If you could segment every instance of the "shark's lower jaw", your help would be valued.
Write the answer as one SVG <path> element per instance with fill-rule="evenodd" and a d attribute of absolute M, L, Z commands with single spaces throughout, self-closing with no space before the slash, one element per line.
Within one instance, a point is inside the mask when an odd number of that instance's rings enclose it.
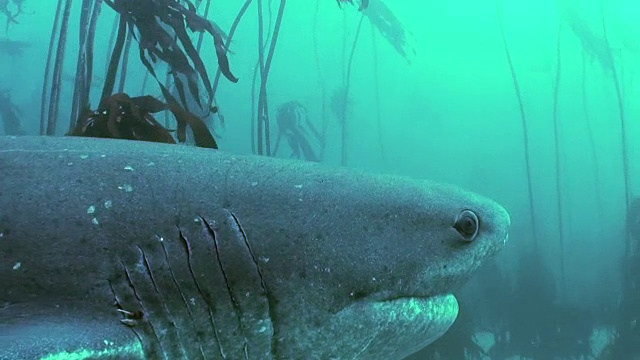
<path fill-rule="evenodd" d="M 382 323 L 386 318 L 390 326 L 396 330 L 395 348 L 397 352 L 397 359 L 403 358 L 429 345 L 439 338 L 447 331 L 457 318 L 459 308 L 457 300 L 453 294 L 443 294 L 431 297 L 405 297 L 378 303 L 374 307 L 379 314 L 378 320 Z"/>
<path fill-rule="evenodd" d="M 357 354 L 356 359 L 389 360 L 398 360 L 432 343 L 446 332 L 456 319 L 458 312 L 458 304 L 456 298 L 449 294 L 430 297 L 403 297 L 381 301 L 357 301 L 335 313 L 319 328 L 300 329 L 305 335 L 296 342 L 294 351 L 283 355 L 304 354 L 306 358 L 342 358 L 341 354 Z M 321 348 L 316 344 L 328 344 Z"/>

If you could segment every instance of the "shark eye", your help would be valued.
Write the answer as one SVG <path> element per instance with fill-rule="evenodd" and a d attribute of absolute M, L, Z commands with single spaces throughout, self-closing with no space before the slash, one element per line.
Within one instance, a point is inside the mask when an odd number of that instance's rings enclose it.
<path fill-rule="evenodd" d="M 465 240 L 470 242 L 474 240 L 478 234 L 479 228 L 479 220 L 477 216 L 473 211 L 469 210 L 463 210 L 457 217 L 453 226 L 458 232 Z"/>

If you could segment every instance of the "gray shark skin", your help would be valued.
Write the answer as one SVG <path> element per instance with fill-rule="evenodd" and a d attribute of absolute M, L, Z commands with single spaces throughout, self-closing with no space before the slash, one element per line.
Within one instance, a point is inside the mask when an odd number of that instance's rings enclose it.
<path fill-rule="evenodd" d="M 454 187 L 401 177 L 377 175 L 309 163 L 250 156 L 236 156 L 217 151 L 183 146 L 106 139 L 34 137 L 0 137 L 0 359 L 231 359 L 401 359 L 439 338 L 456 319 L 458 307 L 451 291 L 464 282 L 482 262 L 505 246 L 510 219 L 506 211 L 493 201 Z M 456 226 L 462 213 L 472 211 L 480 222 L 474 240 Z"/>

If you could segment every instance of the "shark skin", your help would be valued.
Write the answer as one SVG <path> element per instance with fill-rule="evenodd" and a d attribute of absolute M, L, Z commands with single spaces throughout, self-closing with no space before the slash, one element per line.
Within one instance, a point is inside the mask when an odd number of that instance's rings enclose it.
<path fill-rule="evenodd" d="M 445 333 L 457 316 L 457 301 L 451 292 L 467 280 L 481 263 L 504 247 L 510 224 L 509 214 L 494 201 L 452 186 L 425 181 L 324 166 L 318 164 L 261 157 L 233 155 L 209 149 L 121 140 L 68 137 L 0 137 L 0 359 L 190 359 L 400 359 L 426 346 Z"/>

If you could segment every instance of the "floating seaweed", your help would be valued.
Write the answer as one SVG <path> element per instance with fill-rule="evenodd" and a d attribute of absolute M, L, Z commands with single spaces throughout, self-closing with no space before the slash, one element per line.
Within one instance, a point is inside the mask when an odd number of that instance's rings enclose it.
<path fill-rule="evenodd" d="M 391 45 L 396 51 L 399 54 L 409 62 L 410 56 L 414 55 L 415 51 L 409 43 L 409 35 L 404 26 L 390 8 L 380 0 L 360 0 L 359 10 L 368 18 L 370 22 Z M 355 5 L 354 0 L 337 0 L 338 6 L 342 7 L 343 4 Z"/>
<path fill-rule="evenodd" d="M 577 15 L 575 15 L 566 19 L 571 30 L 578 38 L 584 52 L 591 61 L 599 64 L 604 71 L 610 75 L 613 73 L 615 65 L 614 63 L 614 59 L 611 55 L 611 50 L 606 40 L 595 32 L 593 28 L 582 18 Z"/>
<path fill-rule="evenodd" d="M 415 54 L 415 51 L 409 43 L 409 35 L 404 26 L 390 8 L 380 0 L 367 1 L 366 7 L 363 12 L 370 22 L 403 58 L 409 61 L 411 56 Z"/>
<path fill-rule="evenodd" d="M 10 0 L 0 0 L 0 11 L 5 15 L 6 19 L 6 25 L 5 32 L 8 32 L 11 23 L 18 24 L 17 17 L 23 12 L 22 8 L 24 0 L 12 0 L 11 2 L 13 5 L 14 10 L 10 8 Z"/>
<path fill-rule="evenodd" d="M 343 4 L 346 4 L 355 5 L 354 1 L 352 0 L 337 0 L 337 3 L 339 7 L 342 7 Z M 363 10 L 367 8 L 369 4 L 369 0 L 360 0 L 359 9 L 359 10 Z"/>
<path fill-rule="evenodd" d="M 149 72 L 158 82 L 165 96 L 167 92 L 166 88 L 158 79 L 152 64 L 160 60 L 168 65 L 183 106 L 187 106 L 186 95 L 181 77 L 185 77 L 190 93 L 201 108 L 197 77 L 201 79 L 209 96 L 208 105 L 213 102 L 213 88 L 203 61 L 191 40 L 188 31 L 209 33 L 213 38 L 219 67 L 223 75 L 232 82 L 239 81 L 230 70 L 223 34 L 216 25 L 196 13 L 196 7 L 191 1 L 161 0 L 140 0 L 136 1 L 114 0 L 105 0 L 106 3 L 120 15 L 120 29 L 111 62 L 116 66 L 110 66 L 102 97 L 108 96 L 113 90 L 116 70 L 121 53 L 127 28 L 131 31 L 137 28 L 138 34 L 134 36 L 139 45 L 140 59 Z"/>
<path fill-rule="evenodd" d="M 201 119 L 182 108 L 175 102 L 167 104 L 151 96 L 130 97 L 124 93 L 118 93 L 102 100 L 97 109 L 93 111 L 88 108 L 81 114 L 74 128 L 66 135 L 105 138 L 112 138 L 145 141 L 175 144 L 176 142 L 169 130 L 156 121 L 151 114 L 167 110 L 172 112 L 178 124 L 177 133 L 178 142 L 186 142 L 186 128 L 190 127 L 194 135 L 196 146 L 217 149 L 217 143 Z"/>
<path fill-rule="evenodd" d="M 273 154 L 276 155 L 282 138 L 285 137 L 292 151 L 291 158 L 303 159 L 316 162 L 320 160 L 316 154 L 309 140 L 310 136 L 304 127 L 307 127 L 318 141 L 322 142 L 323 138 L 319 131 L 310 122 L 306 108 L 299 101 L 290 101 L 278 107 L 276 119 L 278 127 L 278 133 Z"/>
<path fill-rule="evenodd" d="M 415 52 L 408 43 L 408 35 L 403 26 L 393 12 L 380 0 L 372 1 L 361 1 L 360 8 L 362 15 L 358 21 L 356 33 L 351 48 L 348 60 L 344 59 L 346 51 L 346 43 L 343 43 L 343 61 L 346 61 L 345 71 L 343 75 L 343 84 L 339 89 L 332 93 L 330 101 L 332 110 L 340 123 L 342 132 L 341 137 L 341 166 L 348 166 L 348 155 L 349 127 L 347 122 L 349 106 L 349 88 L 352 68 L 355 51 L 360 35 L 364 19 L 367 17 L 372 25 L 372 35 L 375 28 L 394 48 L 405 60 L 409 61 L 409 54 L 413 55 Z M 340 7 L 343 3 L 354 4 L 354 0 L 337 0 Z M 377 65 L 374 57 L 374 69 Z"/>
<path fill-rule="evenodd" d="M 583 51 L 591 62 L 599 65 L 608 75 L 612 75 L 615 71 L 615 51 L 611 47 L 606 37 L 606 30 L 599 24 L 600 20 L 597 18 L 598 12 L 593 11 L 593 15 L 590 15 L 586 7 L 577 2 L 568 1 L 560 4 L 560 11 L 564 21 L 579 41 Z M 605 16 L 601 13 L 600 15 Z"/>

